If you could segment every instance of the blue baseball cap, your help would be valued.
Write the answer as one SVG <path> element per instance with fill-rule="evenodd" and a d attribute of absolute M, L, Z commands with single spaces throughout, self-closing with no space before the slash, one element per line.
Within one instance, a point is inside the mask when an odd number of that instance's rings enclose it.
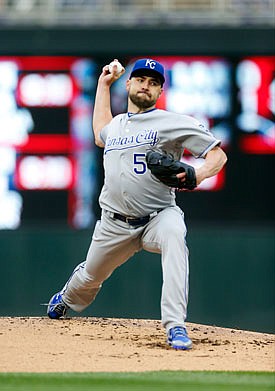
<path fill-rule="evenodd" d="M 137 76 L 146 75 L 153 75 L 158 78 L 160 79 L 161 85 L 163 85 L 165 81 L 164 72 L 164 66 L 155 60 L 151 59 L 144 58 L 146 59 L 140 59 L 136 61 L 134 65 L 130 75 L 130 79 L 133 77 Z"/>

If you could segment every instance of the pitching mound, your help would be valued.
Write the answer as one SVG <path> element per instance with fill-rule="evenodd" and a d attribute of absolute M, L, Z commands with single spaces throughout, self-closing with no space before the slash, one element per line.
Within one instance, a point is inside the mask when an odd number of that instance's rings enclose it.
<path fill-rule="evenodd" d="M 160 322 L 152 320 L 94 318 L 70 318 L 62 320 L 51 320 L 47 318 L 5 317 L 0 319 L 0 372 L 110 372 L 166 370 L 218 370 L 241 371 L 274 371 L 274 356 L 275 342 L 274 335 L 187 323 L 189 334 L 193 341 L 193 349 L 189 351 L 177 351 L 167 347 L 165 334 Z"/>

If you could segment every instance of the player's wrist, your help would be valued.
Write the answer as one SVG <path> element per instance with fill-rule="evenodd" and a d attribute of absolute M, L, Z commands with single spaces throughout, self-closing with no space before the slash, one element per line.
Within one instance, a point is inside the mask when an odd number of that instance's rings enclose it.
<path fill-rule="evenodd" d="M 203 180 L 207 178 L 207 172 L 203 166 L 199 168 L 195 168 L 196 180 L 198 186 Z"/>
<path fill-rule="evenodd" d="M 103 90 L 105 89 L 109 91 L 111 84 L 112 86 L 113 81 L 111 77 L 109 76 L 111 75 L 104 75 L 100 76 L 100 77 L 98 81 L 98 88 Z"/>

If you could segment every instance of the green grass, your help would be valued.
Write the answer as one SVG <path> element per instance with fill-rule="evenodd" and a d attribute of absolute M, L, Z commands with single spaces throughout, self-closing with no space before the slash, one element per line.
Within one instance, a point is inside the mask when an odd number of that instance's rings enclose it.
<path fill-rule="evenodd" d="M 262 372 L 209 372 L 191 371 L 187 372 L 181 371 L 162 371 L 160 372 L 124 373 L 54 373 L 46 374 L 8 373 L 0 373 L 0 391 L 74 391 L 78 390 L 83 391 L 89 390 L 100 391 L 143 391 L 147 390 L 168 391 L 178 391 L 182 390 L 199 391 L 275 391 L 274 373 Z"/>

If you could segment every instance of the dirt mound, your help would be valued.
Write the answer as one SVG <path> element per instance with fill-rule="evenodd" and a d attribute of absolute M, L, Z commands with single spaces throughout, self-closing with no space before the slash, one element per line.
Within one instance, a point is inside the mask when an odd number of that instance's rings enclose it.
<path fill-rule="evenodd" d="M 166 337 L 160 321 L 152 320 L 96 318 L 91 317 L 83 318 L 78 317 L 61 320 L 51 320 L 47 318 L 23 317 L 2 317 L 0 321 L 0 372 L 116 372 L 166 370 L 213 370 L 244 371 L 274 371 L 275 367 L 274 358 L 275 340 L 274 335 L 187 323 L 188 332 L 193 341 L 193 349 L 189 351 L 177 351 L 168 347 L 166 343 Z"/>

